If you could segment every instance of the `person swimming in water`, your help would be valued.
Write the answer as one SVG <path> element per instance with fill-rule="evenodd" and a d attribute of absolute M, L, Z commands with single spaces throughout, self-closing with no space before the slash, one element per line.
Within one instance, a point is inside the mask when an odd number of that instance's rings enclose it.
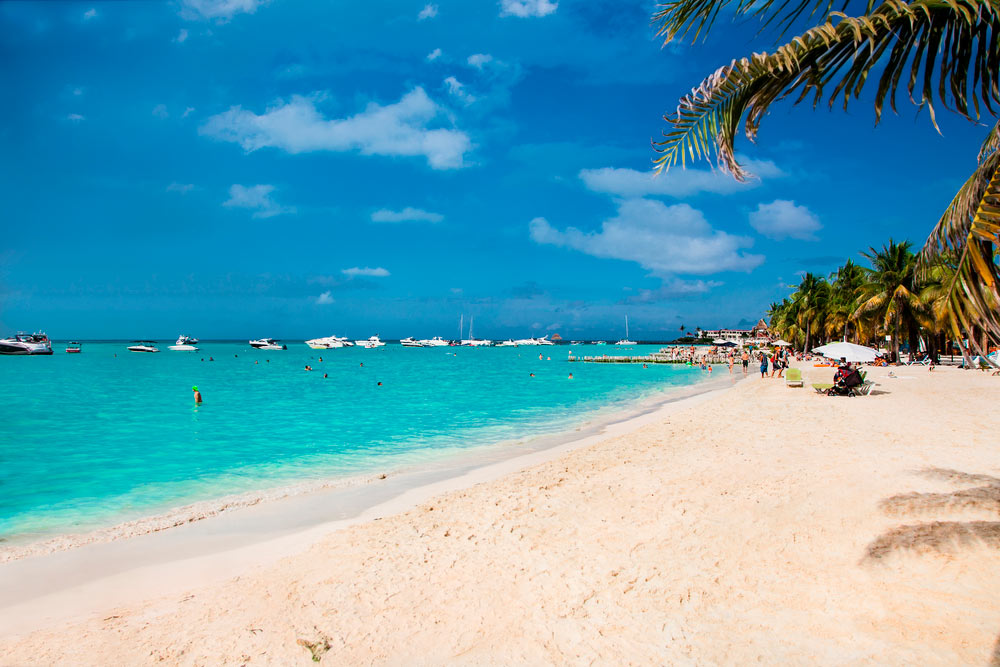
<path fill-rule="evenodd" d="M 197 386 L 193 386 L 192 388 L 194 399 L 196 405 L 200 405 L 202 402 L 202 396 Z"/>

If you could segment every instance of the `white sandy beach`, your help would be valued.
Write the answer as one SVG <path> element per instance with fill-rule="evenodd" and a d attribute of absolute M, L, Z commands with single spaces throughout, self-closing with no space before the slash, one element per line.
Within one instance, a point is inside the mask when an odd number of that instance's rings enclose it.
<path fill-rule="evenodd" d="M 378 516 L 239 550 L 212 560 L 155 564 L 125 579 L 111 576 L 37 600 L 0 603 L 0 664 L 311 664 L 314 657 L 331 664 L 583 664 L 845 664 L 1000 665 L 1000 443 L 993 420 L 1000 379 L 980 372 L 918 367 L 870 370 L 879 385 L 871 397 L 829 398 L 812 393 L 808 381 L 827 381 L 832 371 L 808 366 L 806 389 L 788 389 L 782 380 L 751 378 L 729 390 L 677 404 L 581 447 L 552 450 L 502 464 L 509 467 L 477 474 L 401 497 Z"/>

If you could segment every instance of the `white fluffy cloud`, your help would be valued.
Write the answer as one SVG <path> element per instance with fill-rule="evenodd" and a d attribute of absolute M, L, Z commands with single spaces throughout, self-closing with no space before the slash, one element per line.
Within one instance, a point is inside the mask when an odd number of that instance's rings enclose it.
<path fill-rule="evenodd" d="M 749 271 L 763 263 L 764 256 L 740 252 L 753 244 L 752 239 L 713 230 L 700 211 L 686 204 L 665 205 L 661 201 L 642 199 L 620 201 L 617 216 L 603 222 L 601 231 L 588 233 L 573 227 L 557 230 L 543 218 L 535 218 L 529 225 L 530 237 L 537 243 L 571 248 L 592 256 L 636 262 L 655 275 L 664 276 L 676 273 L 689 274 L 709 274 L 724 271 Z"/>
<path fill-rule="evenodd" d="M 535 17 L 542 17 L 554 13 L 558 7 L 558 2 L 553 2 L 550 0 L 501 0 L 500 5 L 501 9 L 500 16 L 513 16 L 522 18 Z"/>
<path fill-rule="evenodd" d="M 82 114 L 72 113 L 67 115 L 67 119 L 73 122 L 79 122 L 85 120 L 85 118 Z"/>
<path fill-rule="evenodd" d="M 579 176 L 590 190 L 622 197 L 640 197 L 654 195 L 682 197 L 702 192 L 728 194 L 756 187 L 760 181 L 756 179 L 740 183 L 724 172 L 707 170 L 674 168 L 657 176 L 652 172 L 643 172 L 631 169 L 606 167 L 606 168 L 581 170 Z M 756 176 L 762 178 L 782 177 L 783 173 L 771 160 L 748 160 L 742 160 L 743 166 Z"/>
<path fill-rule="evenodd" d="M 661 301 L 693 296 L 706 293 L 713 288 L 723 285 L 721 281 L 689 280 L 674 278 L 664 281 L 660 288 L 654 289 L 640 289 L 637 294 L 626 299 L 626 303 L 655 303 Z"/>
<path fill-rule="evenodd" d="M 238 143 L 248 152 L 267 147 L 279 148 L 290 153 L 324 150 L 341 152 L 356 151 L 366 155 L 403 156 L 423 156 L 433 169 L 451 169 L 464 167 L 464 155 L 471 150 L 471 140 L 465 133 L 454 129 L 428 127 L 442 113 L 442 109 L 418 86 L 402 97 L 399 102 L 383 106 L 371 102 L 362 113 L 342 119 L 327 119 L 317 110 L 313 99 L 295 95 L 289 102 L 276 105 L 260 115 L 236 106 L 209 118 L 199 129 L 200 133 L 220 140 Z"/>
<path fill-rule="evenodd" d="M 442 56 L 442 51 L 440 48 L 436 48 L 425 57 L 428 62 L 432 62 Z"/>
<path fill-rule="evenodd" d="M 222 204 L 227 207 L 242 208 L 254 210 L 253 218 L 267 218 L 282 214 L 295 212 L 295 208 L 282 206 L 271 198 L 271 194 L 275 189 L 273 185 L 260 184 L 248 187 L 234 183 L 229 190 L 230 198 Z"/>
<path fill-rule="evenodd" d="M 816 216 L 806 206 L 798 206 L 792 201 L 779 199 L 767 204 L 760 203 L 755 211 L 750 214 L 750 225 L 761 234 L 769 238 L 777 240 L 788 238 L 803 240 L 817 240 L 815 234 L 822 226 Z"/>
<path fill-rule="evenodd" d="M 261 0 L 182 0 L 181 17 L 188 19 L 217 19 L 221 21 L 226 21 L 232 18 L 237 13 L 248 13 L 253 14 L 262 3 Z"/>
<path fill-rule="evenodd" d="M 493 60 L 493 56 L 489 54 L 483 54 L 482 53 L 470 55 L 467 60 L 467 63 L 471 66 L 476 68 L 482 70 L 485 65 Z"/>
<path fill-rule="evenodd" d="M 356 267 L 341 270 L 343 274 L 349 277 L 356 277 L 360 276 L 371 277 L 388 277 L 391 273 L 384 268 L 380 267 L 374 268 L 366 267 L 362 268 Z"/>
<path fill-rule="evenodd" d="M 453 76 L 449 76 L 444 81 L 450 94 L 458 100 L 467 105 L 476 101 L 476 97 L 467 92 L 464 85 Z"/>
<path fill-rule="evenodd" d="M 444 219 L 443 215 L 411 207 L 407 207 L 399 211 L 394 211 L 387 209 L 381 209 L 376 211 L 371 214 L 371 220 L 374 222 L 397 223 L 402 222 L 427 222 L 436 223 L 440 222 Z"/>
<path fill-rule="evenodd" d="M 331 291 L 325 291 L 316 298 L 315 303 L 321 305 L 326 305 L 334 303 Z"/>
<path fill-rule="evenodd" d="M 434 4 L 426 4 L 423 8 L 418 15 L 418 20 L 423 20 L 437 16 L 438 12 L 438 6 Z"/>
<path fill-rule="evenodd" d="M 83 18 L 85 21 L 89 21 L 97 16 L 97 12 L 95 8 L 92 8 L 83 13 Z"/>
<path fill-rule="evenodd" d="M 178 33 L 174 40 L 175 42 L 179 43 L 183 43 L 188 39 L 189 34 L 187 29 L 181 28 Z"/>

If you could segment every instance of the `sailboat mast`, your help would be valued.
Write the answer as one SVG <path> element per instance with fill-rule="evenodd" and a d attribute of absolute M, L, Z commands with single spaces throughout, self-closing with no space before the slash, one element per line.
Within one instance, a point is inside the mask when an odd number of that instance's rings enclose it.
<path fill-rule="evenodd" d="M 628 318 L 626 314 L 625 318 L 626 334 L 626 340 L 629 340 L 629 335 Z"/>
<path fill-rule="evenodd" d="M 464 312 L 460 317 L 459 342 L 460 340 L 461 342 L 464 329 Z"/>
<path fill-rule="evenodd" d="M 470 340 L 474 340 L 473 335 L 474 315 L 470 316 L 469 338 Z"/>

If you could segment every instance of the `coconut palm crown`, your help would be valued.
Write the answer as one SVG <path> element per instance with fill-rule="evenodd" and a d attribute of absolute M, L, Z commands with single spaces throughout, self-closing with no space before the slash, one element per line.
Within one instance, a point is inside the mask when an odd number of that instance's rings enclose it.
<path fill-rule="evenodd" d="M 831 106 L 840 100 L 845 108 L 869 85 L 874 85 L 876 123 L 887 102 L 894 111 L 901 87 L 918 107 L 927 109 L 935 128 L 937 107 L 951 110 L 974 122 L 988 115 L 990 128 L 977 159 L 977 166 L 938 221 L 919 255 L 917 272 L 924 275 L 945 252 L 958 257 L 951 284 L 945 286 L 951 332 L 958 338 L 977 328 L 1000 341 L 998 250 L 1000 246 L 1000 122 L 1000 3 L 996 0 L 893 0 L 857 2 L 844 1 L 840 11 L 833 11 L 833 0 L 803 0 L 791 4 L 771 0 L 669 0 L 659 6 L 652 19 L 665 43 L 691 35 L 696 40 L 705 33 L 722 10 L 740 17 L 753 16 L 784 34 L 801 19 L 818 17 L 820 23 L 770 52 L 756 53 L 720 68 L 681 99 L 675 112 L 664 116 L 670 127 L 654 145 L 658 172 L 699 159 L 716 159 L 720 167 L 741 181 L 749 177 L 735 157 L 735 141 L 741 130 L 751 141 L 756 138 L 762 120 L 773 103 L 793 96 L 795 104 L 810 99 L 814 107 L 826 99 Z"/>

